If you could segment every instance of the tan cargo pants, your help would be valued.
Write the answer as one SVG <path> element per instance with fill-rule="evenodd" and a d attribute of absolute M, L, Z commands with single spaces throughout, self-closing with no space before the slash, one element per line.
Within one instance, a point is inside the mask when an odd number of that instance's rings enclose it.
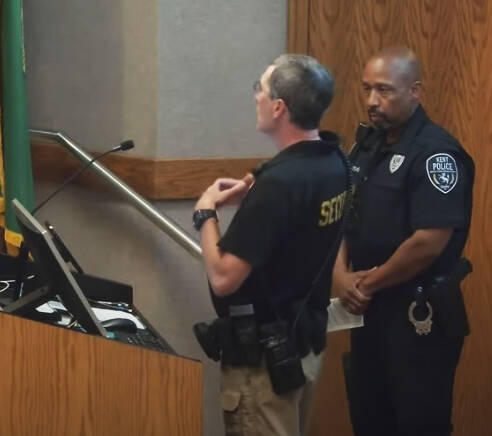
<path fill-rule="evenodd" d="M 320 368 L 323 354 L 316 356 L 312 353 L 301 361 L 307 382 L 304 386 L 287 394 L 277 395 L 272 390 L 268 372 L 264 363 L 257 367 L 233 367 L 223 364 L 221 373 L 222 377 L 221 396 L 225 422 L 226 436 L 295 436 L 306 435 L 308 426 L 310 409 L 313 397 L 315 384 Z"/>

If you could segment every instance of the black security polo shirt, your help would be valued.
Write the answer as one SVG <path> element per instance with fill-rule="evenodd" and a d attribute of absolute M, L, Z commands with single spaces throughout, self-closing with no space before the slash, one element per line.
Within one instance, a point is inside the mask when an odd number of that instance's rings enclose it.
<path fill-rule="evenodd" d="M 229 227 L 218 244 L 222 250 L 233 254 L 253 265 L 252 272 L 235 294 L 224 298 L 212 297 L 219 316 L 228 316 L 227 305 L 253 301 L 259 322 L 274 321 L 277 315 L 283 318 L 288 317 L 290 302 L 303 300 L 328 253 L 337 254 L 335 245 L 341 220 L 347 184 L 347 171 L 339 147 L 338 139 L 335 134 L 324 133 L 321 140 L 300 142 L 286 148 L 265 164 L 256 176 L 255 182 L 242 202 Z M 326 279 L 322 291 L 313 297 L 309 304 L 325 314 L 329 298 L 330 285 Z M 333 261 L 326 269 L 330 276 Z"/>
<path fill-rule="evenodd" d="M 430 269 L 428 273 L 441 274 L 448 272 L 458 260 L 467 237 L 470 222 L 472 190 L 474 174 L 473 162 L 454 137 L 428 119 L 423 108 L 419 106 L 407 123 L 399 141 L 390 145 L 386 144 L 384 132 L 367 129 L 350 154 L 355 186 L 354 201 L 346 237 L 349 250 L 349 255 L 355 270 L 366 269 L 380 265 L 387 261 L 400 245 L 418 229 L 444 228 L 449 227 L 455 229 L 450 242 L 444 252 Z"/>

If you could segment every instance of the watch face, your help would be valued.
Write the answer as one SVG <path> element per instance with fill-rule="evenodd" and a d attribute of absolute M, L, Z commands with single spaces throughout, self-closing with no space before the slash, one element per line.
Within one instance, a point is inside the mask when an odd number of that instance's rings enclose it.
<path fill-rule="evenodd" d="M 198 210 L 193 213 L 192 222 L 193 225 L 196 230 L 199 230 L 199 213 L 200 211 Z"/>
<path fill-rule="evenodd" d="M 217 219 L 217 215 L 215 210 L 213 209 L 199 209 L 194 212 L 192 220 L 194 228 L 197 230 L 200 230 L 206 220 L 213 217 Z"/>

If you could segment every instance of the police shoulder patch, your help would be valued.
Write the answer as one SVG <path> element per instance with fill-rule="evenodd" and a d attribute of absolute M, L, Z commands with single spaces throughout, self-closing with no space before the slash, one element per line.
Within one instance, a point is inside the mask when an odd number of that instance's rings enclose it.
<path fill-rule="evenodd" d="M 433 155 L 426 160 L 426 169 L 428 177 L 433 186 L 444 194 L 450 193 L 456 185 L 458 180 L 458 168 L 455 159 L 450 154 L 444 153 L 439 153 Z"/>

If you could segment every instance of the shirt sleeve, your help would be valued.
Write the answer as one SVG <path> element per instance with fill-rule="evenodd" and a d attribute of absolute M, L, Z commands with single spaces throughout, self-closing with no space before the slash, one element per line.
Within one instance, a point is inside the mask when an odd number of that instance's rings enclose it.
<path fill-rule="evenodd" d="M 273 252 L 287 235 L 289 217 L 288 213 L 289 207 L 289 199 L 287 186 L 279 181 L 271 179 L 259 179 L 251 188 L 232 220 L 230 225 L 223 237 L 218 241 L 218 246 L 224 251 L 235 255 L 246 261 L 255 267 L 263 265 L 270 259 Z"/>
<path fill-rule="evenodd" d="M 414 162 L 413 172 L 410 187 L 410 222 L 413 229 L 436 228 L 452 227 L 457 229 L 465 226 L 467 217 L 466 202 L 466 197 L 469 193 L 469 183 L 470 178 L 462 157 L 457 153 L 445 151 L 426 155 Z"/>

